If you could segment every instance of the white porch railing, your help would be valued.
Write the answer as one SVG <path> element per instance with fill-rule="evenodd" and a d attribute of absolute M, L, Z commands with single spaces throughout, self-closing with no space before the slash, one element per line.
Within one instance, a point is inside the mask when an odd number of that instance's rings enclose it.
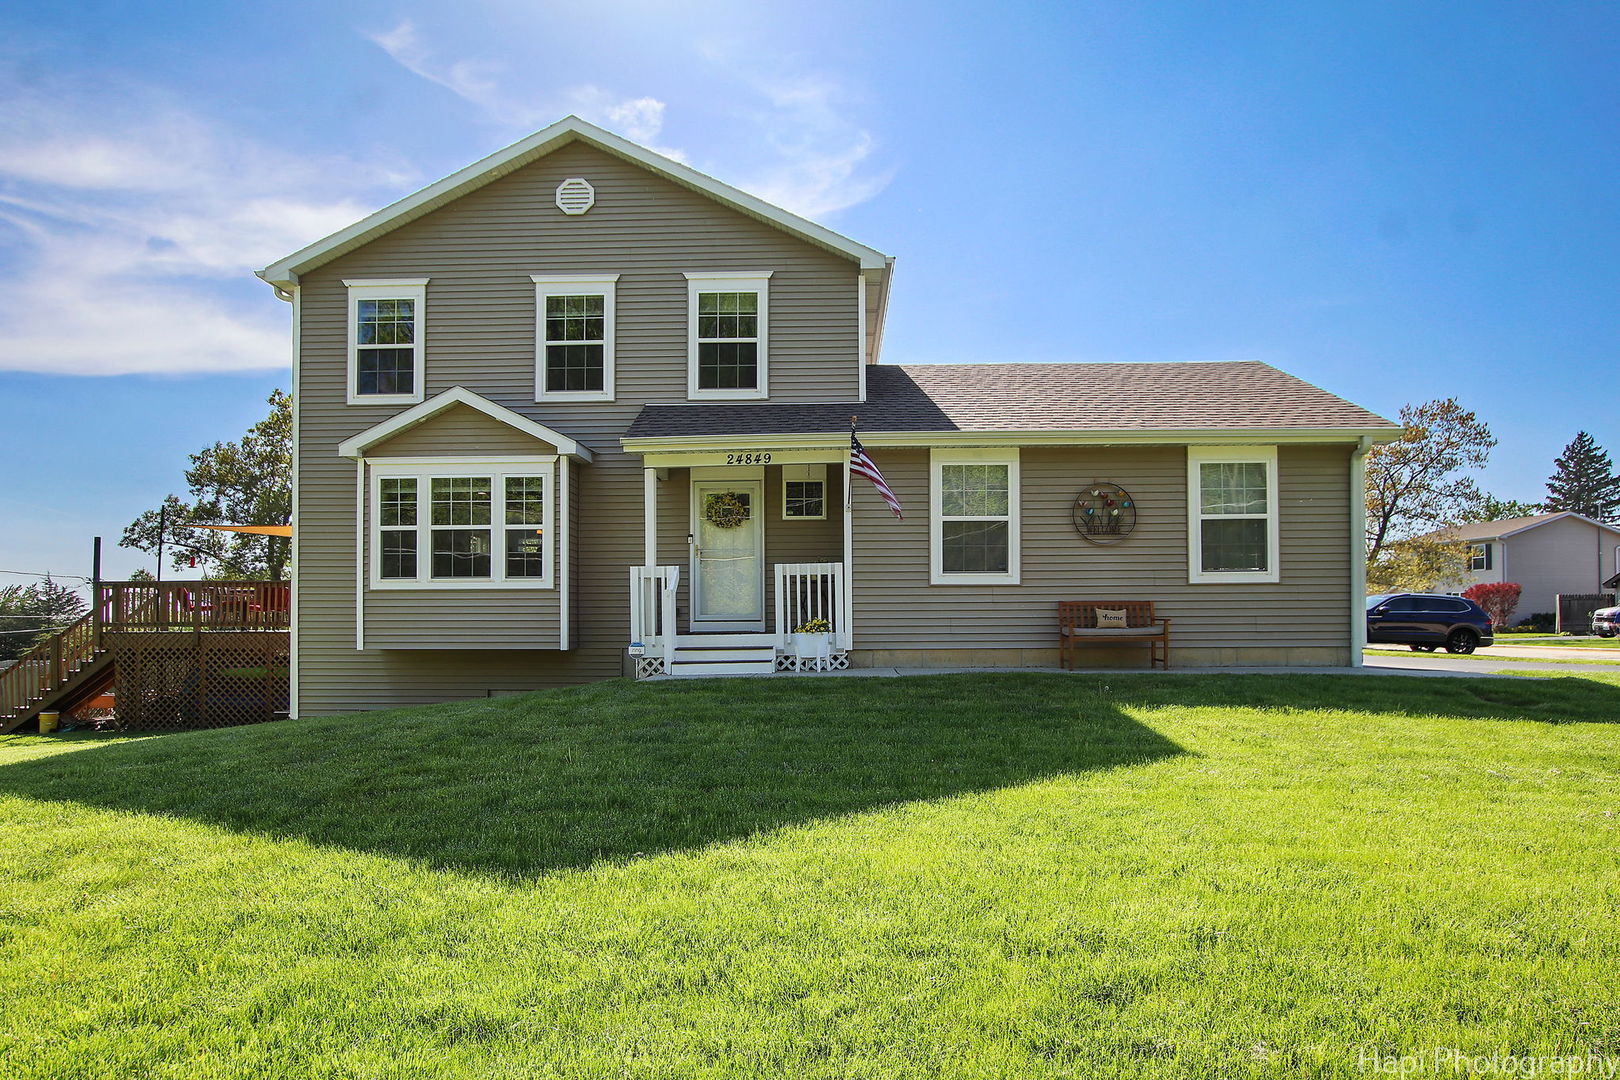
<path fill-rule="evenodd" d="M 677 590 L 681 571 L 679 566 L 635 566 L 630 568 L 630 588 L 631 640 L 644 646 L 643 657 L 662 659 L 662 671 L 669 674 L 674 655 L 677 630 Z"/>
<path fill-rule="evenodd" d="M 829 563 L 797 563 L 775 564 L 775 625 L 779 646 L 786 648 L 794 628 L 813 619 L 825 619 L 833 627 L 832 643 L 836 651 L 849 651 L 850 637 L 848 624 L 845 568 L 843 562 Z"/>

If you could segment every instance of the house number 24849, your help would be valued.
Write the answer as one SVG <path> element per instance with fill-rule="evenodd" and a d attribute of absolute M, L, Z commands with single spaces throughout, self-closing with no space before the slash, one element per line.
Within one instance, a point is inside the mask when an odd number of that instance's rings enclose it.
<path fill-rule="evenodd" d="M 769 452 L 745 452 L 741 453 L 727 453 L 726 458 L 726 465 L 765 465 L 771 462 L 773 455 Z"/>

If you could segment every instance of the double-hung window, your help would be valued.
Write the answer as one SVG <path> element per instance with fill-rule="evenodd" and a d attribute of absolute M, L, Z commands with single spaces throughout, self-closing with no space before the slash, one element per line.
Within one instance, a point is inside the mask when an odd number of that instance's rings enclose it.
<path fill-rule="evenodd" d="M 1188 447 L 1189 535 L 1189 581 L 1195 583 L 1279 582 L 1277 456 L 1275 446 Z"/>
<path fill-rule="evenodd" d="M 1020 476 L 1018 450 L 933 450 L 930 465 L 930 567 L 932 584 L 1018 584 L 1020 577 Z"/>
<path fill-rule="evenodd" d="M 562 277 L 531 275 L 536 287 L 537 323 L 536 401 L 611 401 L 614 397 L 614 337 L 616 274 Z"/>
<path fill-rule="evenodd" d="M 823 519 L 827 517 L 827 487 L 826 480 L 827 468 L 825 464 L 813 464 L 797 465 L 782 465 L 782 516 L 784 520 L 800 520 Z"/>
<path fill-rule="evenodd" d="M 428 278 L 391 280 L 367 279 L 344 281 L 348 289 L 348 403 L 353 404 L 411 404 L 423 401 L 425 297 Z"/>
<path fill-rule="evenodd" d="M 1488 543 L 1483 543 L 1470 546 L 1470 568 L 1474 573 L 1492 570 L 1492 545 Z"/>
<path fill-rule="evenodd" d="M 372 587 L 552 587 L 553 458 L 462 461 L 377 462 L 372 465 Z"/>
<path fill-rule="evenodd" d="M 746 399 L 767 397 L 768 311 L 768 288 L 770 272 L 750 273 L 688 273 L 689 299 L 689 399 Z"/>

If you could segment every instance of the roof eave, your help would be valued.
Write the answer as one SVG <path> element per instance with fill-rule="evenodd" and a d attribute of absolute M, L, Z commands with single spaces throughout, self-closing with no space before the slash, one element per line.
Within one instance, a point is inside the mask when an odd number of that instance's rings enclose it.
<path fill-rule="evenodd" d="M 1261 443 L 1272 444 L 1334 443 L 1359 444 L 1364 437 L 1376 442 L 1389 442 L 1399 436 L 1399 429 L 1380 428 L 1258 429 L 1136 429 L 1080 431 L 973 431 L 951 430 L 921 431 L 860 431 L 861 444 L 871 447 L 918 447 L 984 445 L 1051 446 L 1072 445 L 1179 445 Z M 779 448 L 815 448 L 846 443 L 848 436 L 841 432 L 822 433 L 744 433 L 667 436 L 620 437 L 621 446 L 628 453 L 637 454 L 653 452 L 735 447 L 739 439 L 755 439 Z"/>
<path fill-rule="evenodd" d="M 573 141 L 584 141 L 602 150 L 638 164 L 717 201 L 824 248 L 855 260 L 863 270 L 886 271 L 889 260 L 880 252 L 636 144 L 571 115 L 432 184 L 256 272 L 258 277 L 281 289 L 297 284 L 299 276 L 497 179 Z"/>

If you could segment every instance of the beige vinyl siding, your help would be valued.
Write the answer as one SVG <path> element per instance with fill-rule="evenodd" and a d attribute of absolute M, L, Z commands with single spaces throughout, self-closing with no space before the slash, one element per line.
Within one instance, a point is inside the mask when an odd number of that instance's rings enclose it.
<path fill-rule="evenodd" d="M 1322 647 L 1349 650 L 1348 447 L 1279 447 L 1281 580 L 1278 584 L 1189 585 L 1185 447 L 1024 448 L 1022 452 L 1022 573 L 1019 585 L 929 585 L 928 450 L 874 450 L 874 456 L 906 509 L 905 521 L 896 521 L 868 485 L 856 485 L 855 498 L 853 593 L 855 648 L 866 650 L 970 649 L 1054 649 L 1056 603 L 1060 600 L 1151 600 L 1159 614 L 1173 619 L 1172 649 L 1222 649 L 1268 647 Z M 1137 500 L 1140 521 L 1130 539 L 1113 547 L 1093 546 L 1077 535 L 1071 509 L 1081 486 L 1096 479 L 1123 485 Z"/>
<path fill-rule="evenodd" d="M 687 285 L 683 271 L 770 271 L 770 389 L 772 401 L 853 400 L 857 393 L 856 265 L 593 148 L 574 143 L 305 276 L 301 286 L 299 618 L 300 713 L 310 715 L 483 695 L 487 691 L 537 688 L 619 676 L 628 635 L 628 568 L 642 562 L 641 463 L 618 450 L 618 439 L 644 403 L 685 401 L 687 373 Z M 394 415 L 401 407 L 345 406 L 347 294 L 343 278 L 419 277 L 429 277 L 425 314 L 426 396 L 460 385 L 577 439 L 597 456 L 573 469 L 575 552 L 570 651 L 498 651 L 382 648 L 369 636 L 365 652 L 355 650 L 355 465 L 335 453 L 338 442 Z M 529 274 L 617 273 L 616 400 L 610 403 L 534 403 L 536 295 Z M 570 176 L 585 176 L 597 189 L 597 205 L 585 216 L 565 217 L 554 205 L 555 186 Z M 437 595 L 396 615 L 464 637 L 484 632 L 442 609 Z M 404 630 L 388 629 L 381 640 L 402 642 Z M 408 432 L 387 449 L 415 445 Z M 686 530 L 684 510 L 678 524 L 682 550 Z"/>
<path fill-rule="evenodd" d="M 367 459 L 437 456 L 528 456 L 557 454 L 557 447 L 540 441 L 468 406 L 457 405 L 366 450 Z"/>

